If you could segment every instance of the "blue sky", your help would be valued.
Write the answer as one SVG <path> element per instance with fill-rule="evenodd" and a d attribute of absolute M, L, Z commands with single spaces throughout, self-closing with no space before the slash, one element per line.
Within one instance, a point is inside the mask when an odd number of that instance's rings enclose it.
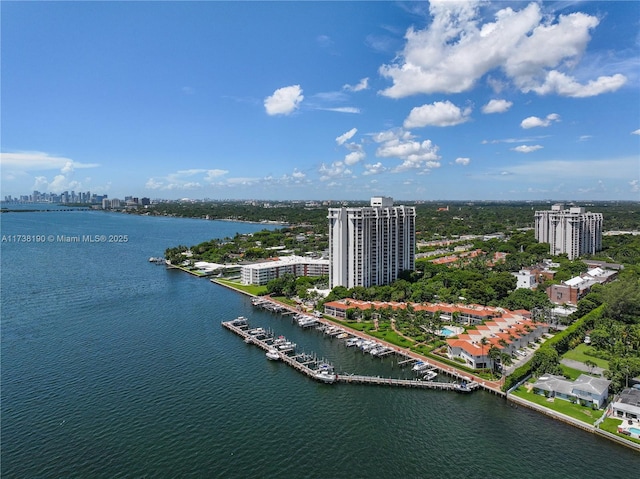
<path fill-rule="evenodd" d="M 575 200 L 640 200 L 640 2 L 220 2 L 1 2 L 1 195 L 88 190 L 113 197 L 244 199 L 365 199 L 376 194 L 403 200 Z"/>

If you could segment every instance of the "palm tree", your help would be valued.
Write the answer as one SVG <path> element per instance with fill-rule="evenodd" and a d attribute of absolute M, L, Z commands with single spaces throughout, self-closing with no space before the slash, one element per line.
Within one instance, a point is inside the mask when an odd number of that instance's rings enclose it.
<path fill-rule="evenodd" d="M 491 360 L 492 364 L 492 371 L 495 372 L 497 364 L 501 357 L 501 350 L 494 345 L 491 345 L 488 352 L 488 356 Z"/>
<path fill-rule="evenodd" d="M 485 347 L 489 342 L 486 337 L 482 337 L 480 341 L 480 342 L 482 346 L 481 351 L 482 349 L 482 356 L 484 363 L 483 363 L 486 369 L 486 361 L 484 352 L 485 348 Z"/>
<path fill-rule="evenodd" d="M 589 369 L 589 373 L 592 373 L 595 367 L 597 367 L 597 364 L 594 362 L 590 360 L 586 360 L 584 363 Z"/>

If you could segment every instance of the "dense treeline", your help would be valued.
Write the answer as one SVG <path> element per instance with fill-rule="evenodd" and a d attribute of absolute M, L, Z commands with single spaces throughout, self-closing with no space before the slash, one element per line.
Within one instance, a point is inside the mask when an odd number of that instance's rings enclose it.
<path fill-rule="evenodd" d="M 265 229 L 251 234 L 237 234 L 232 238 L 214 239 L 189 247 L 182 245 L 167 249 L 164 257 L 174 264 L 180 263 L 186 259 L 183 253 L 189 250 L 192 254 L 191 259 L 195 261 L 204 261 L 222 264 L 244 261 L 253 261 L 278 255 L 283 250 L 290 254 L 303 255 L 307 253 L 314 254 L 322 254 L 328 247 L 326 235 L 315 233 L 312 228 L 298 226 L 269 230 Z"/>
<path fill-rule="evenodd" d="M 514 373 L 513 381 L 530 372 L 538 376 L 546 373 L 561 374 L 560 359 L 562 354 L 584 342 L 586 336 L 589 336 L 590 343 L 589 354 L 594 357 L 608 361 L 609 366 L 604 375 L 612 381 L 611 389 L 616 393 L 629 384 L 629 379 L 640 376 L 640 275 L 633 269 L 622 273 L 617 281 L 591 290 L 587 300 L 594 306 L 592 310 L 585 313 L 571 326 L 557 335 L 536 352 L 530 364 Z"/>
<path fill-rule="evenodd" d="M 497 232 L 508 233 L 523 228 L 533 228 L 535 211 L 550 209 L 551 202 L 530 203 L 526 202 L 519 203 L 475 202 L 421 203 L 396 201 L 395 204 L 403 204 L 416 207 L 416 236 L 418 240 L 429 240 L 445 237 L 449 238 L 464 235 L 484 235 Z M 146 214 L 215 219 L 231 219 L 243 221 L 275 221 L 295 225 L 311 225 L 315 231 L 326 234 L 328 230 L 327 211 L 328 207 L 351 206 L 363 206 L 369 203 L 365 201 L 324 204 L 307 202 L 242 202 L 238 201 L 194 202 L 176 202 L 158 203 L 138 212 Z M 589 211 L 604 213 L 604 230 L 640 230 L 640 210 L 638 202 L 603 202 L 584 205 Z"/>
<path fill-rule="evenodd" d="M 267 202 L 249 202 L 231 201 L 227 202 L 169 202 L 156 204 L 138 212 L 153 215 L 225 220 L 256 222 L 262 222 L 267 221 L 284 223 L 294 225 L 310 225 L 320 232 L 325 232 L 327 221 L 327 206 L 308 206 L 303 203 L 293 202 L 269 202 L 267 207 Z"/>
<path fill-rule="evenodd" d="M 603 236 L 603 250 L 592 256 L 595 259 L 600 259 L 606 261 L 634 265 L 640 265 L 640 235 L 636 235 L 624 234 L 625 235 Z"/>

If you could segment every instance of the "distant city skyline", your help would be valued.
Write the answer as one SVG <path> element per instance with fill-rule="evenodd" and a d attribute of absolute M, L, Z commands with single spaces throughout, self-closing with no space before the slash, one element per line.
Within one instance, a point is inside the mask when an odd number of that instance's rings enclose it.
<path fill-rule="evenodd" d="M 35 190 L 60 194 L 71 189 L 120 199 L 131 194 L 156 199 L 365 200 L 372 196 L 390 196 L 402 201 L 527 200 L 640 200 L 640 2 L 453 2 L 2 2 L 1 196 L 19 197 Z"/>

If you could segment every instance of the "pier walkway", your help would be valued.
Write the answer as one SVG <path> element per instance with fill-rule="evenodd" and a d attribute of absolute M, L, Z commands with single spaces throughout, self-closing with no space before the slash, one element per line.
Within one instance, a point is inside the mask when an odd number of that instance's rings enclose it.
<path fill-rule="evenodd" d="M 364 332 L 339 325 L 323 317 L 316 317 L 318 322 L 326 325 L 341 328 L 353 336 L 368 340 L 373 340 L 392 349 L 396 354 L 405 358 L 404 365 L 414 361 L 421 361 L 429 364 L 430 368 L 436 369 L 438 373 L 447 375 L 457 380 L 466 382 L 476 384 L 475 388 L 480 388 L 491 393 L 503 397 L 507 396 L 501 389 L 504 379 L 493 381 L 485 379 L 465 371 L 460 370 L 448 364 L 439 361 L 431 357 L 428 358 L 412 351 L 407 348 L 403 348 L 378 338 L 373 337 Z M 310 314 L 300 311 L 289 305 L 280 302 L 268 296 L 263 296 L 258 299 L 263 302 L 269 302 L 276 304 L 289 311 L 304 315 L 311 316 Z"/>
<path fill-rule="evenodd" d="M 326 362 L 321 361 L 314 357 L 312 360 L 306 360 L 298 361 L 298 359 L 309 357 L 305 354 L 296 354 L 289 356 L 285 351 L 279 350 L 277 352 L 280 360 L 289 365 L 298 371 L 313 379 L 317 379 L 318 369 L 314 369 L 308 366 L 314 365 L 327 364 Z M 238 335 L 242 337 L 247 341 L 257 346 L 266 351 L 273 350 L 273 346 L 269 344 L 271 338 L 260 339 L 249 333 L 249 329 L 244 319 L 240 321 L 237 319 L 232 321 L 222 322 L 223 326 Z"/>
<path fill-rule="evenodd" d="M 303 353 L 289 355 L 282 351 L 278 351 L 279 359 L 290 366 L 309 377 L 324 382 L 336 382 L 350 384 L 367 384 L 383 386 L 409 387 L 426 389 L 449 390 L 468 392 L 477 389 L 480 385 L 476 382 L 469 382 L 463 389 L 458 383 L 436 382 L 417 379 L 401 379 L 345 374 L 333 374 L 328 381 L 326 375 L 318 376 L 319 370 L 318 365 L 329 366 L 329 372 L 333 369 L 326 361 L 322 361 Z M 241 317 L 231 321 L 222 322 L 222 326 L 243 338 L 247 342 L 254 344 L 266 351 L 273 351 L 272 337 L 258 337 L 251 333 L 246 318 Z M 316 366 L 315 369 L 309 366 Z"/>
<path fill-rule="evenodd" d="M 449 390 L 455 390 L 459 388 L 458 383 L 428 381 L 416 379 L 399 379 L 378 377 L 357 375 L 351 375 L 339 374 L 336 378 L 337 382 L 352 384 L 367 384 L 383 386 L 388 386 L 407 387 L 428 389 Z M 472 390 L 478 387 L 478 383 L 471 383 L 467 386 Z"/>

